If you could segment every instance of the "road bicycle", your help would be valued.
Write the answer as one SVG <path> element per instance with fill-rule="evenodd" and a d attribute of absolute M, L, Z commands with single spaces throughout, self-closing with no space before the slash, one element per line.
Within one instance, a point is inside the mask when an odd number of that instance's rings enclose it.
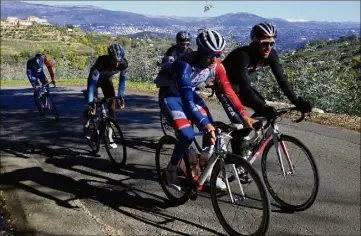
<path fill-rule="evenodd" d="M 267 232 L 271 215 L 270 208 L 270 200 L 265 186 L 260 175 L 257 172 L 248 162 L 238 155 L 232 154 L 228 151 L 224 142 L 227 137 L 231 139 L 231 133 L 243 127 L 231 125 L 227 127 L 227 132 L 222 131 L 220 128 L 216 128 L 216 141 L 213 153 L 210 158 L 206 163 L 199 177 L 193 176 L 187 153 L 184 154 L 178 165 L 178 173 L 181 187 L 181 191 L 174 189 L 168 185 L 165 175 L 165 171 L 173 152 L 177 140 L 174 136 L 165 135 L 159 140 L 155 155 L 158 180 L 165 194 L 173 206 L 178 206 L 190 200 L 196 200 L 199 192 L 202 190 L 208 176 L 211 174 L 210 185 L 212 205 L 215 211 L 217 217 L 225 231 L 231 235 L 263 235 Z M 241 168 L 247 172 L 252 181 L 248 183 L 242 183 L 238 177 L 238 171 L 235 167 Z M 216 184 L 219 177 L 223 179 L 226 185 L 226 191 L 217 191 Z M 245 214 L 240 218 L 234 217 L 237 214 Z M 230 178 L 230 174 L 234 176 L 233 180 L 228 181 Z M 201 136 L 204 134 L 200 132 L 195 136 Z M 260 216 L 253 216 L 257 214 Z"/>
<path fill-rule="evenodd" d="M 34 101 L 40 114 L 44 116 L 46 115 L 46 111 L 49 110 L 53 115 L 57 121 L 59 119 L 59 115 L 56 108 L 55 104 L 52 99 L 51 95 L 46 91 L 46 86 L 49 84 L 44 84 L 41 86 L 36 86 L 36 91 L 33 96 L 34 97 Z M 57 87 L 56 86 L 54 82 L 50 82 L 53 84 L 53 88 Z"/>
<path fill-rule="evenodd" d="M 252 118 L 258 120 L 261 127 L 257 127 L 255 134 L 251 140 L 246 140 L 252 131 L 251 129 L 244 129 L 233 133 L 233 137 L 236 137 L 240 142 L 242 153 L 242 157 L 252 164 L 257 160 L 262 152 L 261 163 L 261 171 L 266 186 L 274 200 L 284 209 L 290 211 L 302 211 L 311 207 L 316 200 L 319 188 L 319 175 L 317 165 L 311 152 L 301 141 L 294 137 L 281 133 L 277 124 L 281 121 L 281 116 L 292 111 L 298 111 L 295 106 L 287 108 L 276 109 L 277 117 L 269 118 L 262 117 L 253 113 Z M 216 121 L 213 126 L 217 127 L 227 129 L 227 125 L 222 122 Z M 301 112 L 301 116 L 292 122 L 298 123 L 304 120 L 306 114 Z M 285 196 L 287 191 L 278 191 L 282 188 L 289 187 L 290 196 Z M 245 172 L 240 169 L 239 177 L 245 181 Z M 309 184 L 312 187 L 306 195 L 304 191 Z M 215 87 L 208 85 L 212 90 L 210 97 L 214 95 Z M 300 156 L 301 152 L 306 156 L 302 163 Z M 299 155 L 293 155 L 293 151 L 298 149 Z M 296 183 L 296 180 L 301 180 L 301 183 Z"/>
<path fill-rule="evenodd" d="M 116 120 L 112 118 L 107 115 L 107 111 L 104 104 L 116 99 L 124 100 L 120 95 L 115 97 L 105 98 L 95 98 L 94 101 L 96 107 L 96 111 L 99 107 L 101 111 L 100 116 L 97 116 L 97 111 L 94 116 L 89 116 L 85 124 L 83 124 L 83 129 L 85 137 L 93 153 L 98 153 L 100 148 L 100 142 L 103 141 L 105 146 L 106 151 L 110 159 L 115 165 L 119 167 L 125 165 L 127 157 L 127 153 L 125 141 L 123 134 Z M 85 98 L 87 98 L 87 94 L 86 90 L 82 90 L 83 94 Z"/>

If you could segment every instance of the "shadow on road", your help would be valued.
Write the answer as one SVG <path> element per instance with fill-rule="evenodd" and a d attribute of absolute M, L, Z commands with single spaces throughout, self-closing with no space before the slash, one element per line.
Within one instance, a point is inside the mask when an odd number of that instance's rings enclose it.
<path fill-rule="evenodd" d="M 77 199 L 92 199 L 123 214 L 150 225 L 181 235 L 190 235 L 183 232 L 172 229 L 164 224 L 176 221 L 183 222 L 213 234 L 218 234 L 218 232 L 188 220 L 184 220 L 161 211 L 168 208 L 167 199 L 139 188 L 131 184 L 124 184 L 123 181 L 131 179 L 156 181 L 155 167 L 151 166 L 134 164 L 127 165 L 124 169 L 116 169 L 109 160 L 92 156 L 88 149 L 82 131 L 82 113 L 86 105 L 82 94 L 66 88 L 60 88 L 52 89 L 52 96 L 60 117 L 58 121 L 49 116 L 44 117 L 39 114 L 34 103 L 32 95 L 32 89 L 0 89 L 1 99 L 0 103 L 1 111 L 0 119 L 1 123 L 1 151 L 19 158 L 30 158 L 45 157 L 45 163 L 42 164 L 77 172 L 85 176 L 98 178 L 103 181 L 86 179 L 77 180 L 62 174 L 50 172 L 39 166 L 15 170 L 0 175 L 0 184 L 6 188 L 16 188 L 53 201 L 58 205 L 66 208 L 75 209 L 80 208 L 71 201 Z M 159 114 L 153 110 L 158 108 L 157 100 L 152 100 L 149 96 L 137 95 L 130 95 L 125 98 L 126 106 L 124 110 L 117 112 L 117 119 L 121 128 L 128 134 L 133 130 L 160 129 L 159 120 Z M 156 141 L 146 137 L 130 136 L 125 135 L 128 147 L 142 152 L 153 153 L 156 145 Z M 116 180 L 96 172 L 112 173 L 126 176 L 126 179 Z M 151 217 L 145 217 L 144 212 L 165 219 L 159 223 Z M 120 208 L 123 207 L 137 209 L 140 213 L 131 213 Z M 66 200 L 60 192 L 67 193 L 72 197 Z M 35 185 L 27 185 L 23 181 L 32 181 Z M 96 171 L 85 171 L 86 167 Z M 42 188 L 36 188 L 36 184 L 42 186 Z M 47 190 L 42 191 L 44 186 Z"/>

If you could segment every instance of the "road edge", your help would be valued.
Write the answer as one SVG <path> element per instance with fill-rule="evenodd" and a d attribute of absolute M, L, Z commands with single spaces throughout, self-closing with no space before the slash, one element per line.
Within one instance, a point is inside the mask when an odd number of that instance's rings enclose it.
<path fill-rule="evenodd" d="M 0 189 L 3 193 L 4 200 L 6 204 L 11 211 L 7 210 L 8 211 L 12 226 L 13 225 L 15 229 L 14 235 L 35 235 L 36 231 L 32 228 L 29 226 L 27 217 L 24 210 L 23 209 L 22 204 L 20 200 L 19 195 L 16 188 L 10 188 L 5 185 L 0 184 Z M 5 167 L 2 164 L 2 162 L 0 162 L 0 175 L 7 172 Z"/>

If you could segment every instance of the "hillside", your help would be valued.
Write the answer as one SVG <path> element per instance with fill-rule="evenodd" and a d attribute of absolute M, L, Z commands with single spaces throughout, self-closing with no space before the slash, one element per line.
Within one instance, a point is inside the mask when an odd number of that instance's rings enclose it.
<path fill-rule="evenodd" d="M 64 27 L 34 26 L 26 29 L 19 27 L 1 28 L 1 80 L 26 79 L 23 69 L 26 61 L 36 50 L 45 51 L 53 61 L 56 75 L 60 79 L 86 79 L 87 72 L 97 56 L 106 53 L 106 46 L 112 42 L 121 42 L 125 48 L 127 58 L 130 64 L 128 75 L 128 79 L 134 81 L 152 82 L 157 73 L 156 62 L 173 41 L 162 39 L 151 39 L 116 37 L 85 32 L 75 27 L 73 32 L 68 32 Z M 360 39 L 355 36 L 343 37 L 336 40 L 319 41 L 308 44 L 293 53 L 281 54 L 280 58 L 288 78 L 293 85 L 296 93 L 310 99 L 315 106 L 328 112 L 361 116 L 361 103 L 359 99 L 360 79 Z M 252 77 L 252 84 L 260 90 L 267 100 L 274 101 L 288 102 L 280 90 L 269 68 L 264 68 L 258 70 Z M 228 43 L 226 54 L 239 44 Z"/>
<path fill-rule="evenodd" d="M 189 30 L 195 36 L 198 29 L 202 27 L 210 27 L 219 31 L 228 38 L 235 37 L 239 42 L 249 42 L 249 31 L 252 26 L 263 21 L 269 21 L 275 24 L 279 30 L 281 36 L 277 42 L 278 51 L 291 51 L 309 42 L 322 39 L 337 39 L 342 36 L 349 36 L 353 34 L 360 36 L 360 22 L 319 22 L 315 21 L 303 22 L 291 22 L 284 19 L 275 18 L 269 19 L 256 15 L 244 12 L 226 14 L 215 17 L 183 17 L 149 16 L 129 12 L 108 10 L 92 6 L 51 6 L 42 4 L 8 1 L 1 1 L 1 17 L 5 18 L 9 16 L 26 17 L 30 14 L 46 19 L 52 24 L 63 26 L 67 24 L 71 24 L 79 26 L 84 31 L 88 31 L 96 33 L 109 34 L 116 36 L 128 36 L 145 32 L 152 32 L 156 37 L 169 38 L 181 29 Z"/>

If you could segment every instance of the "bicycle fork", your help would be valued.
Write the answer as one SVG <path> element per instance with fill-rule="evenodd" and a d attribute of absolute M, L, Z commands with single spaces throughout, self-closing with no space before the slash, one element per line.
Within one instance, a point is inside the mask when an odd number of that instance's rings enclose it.
<path fill-rule="evenodd" d="M 239 201 L 243 201 L 245 200 L 245 196 L 243 188 L 238 175 L 237 168 L 236 170 L 235 164 L 231 164 L 232 168 L 233 175 L 234 175 L 238 185 L 240 189 L 240 197 L 233 197 L 230 187 L 228 179 L 226 173 L 225 165 L 224 161 L 221 161 L 221 169 L 223 177 L 224 177 L 227 188 L 228 194 L 230 198 L 232 203 L 235 203 Z"/>
<path fill-rule="evenodd" d="M 294 168 L 289 156 L 287 149 L 284 142 L 282 140 L 280 143 L 280 134 L 276 125 L 274 128 L 274 131 L 272 135 L 276 150 L 277 156 L 280 166 L 282 174 L 282 176 L 291 175 L 289 174 L 294 174 Z M 283 152 L 286 160 L 288 163 L 290 171 L 285 172 L 285 167 L 284 167 L 282 155 L 281 150 L 281 148 Z"/>

